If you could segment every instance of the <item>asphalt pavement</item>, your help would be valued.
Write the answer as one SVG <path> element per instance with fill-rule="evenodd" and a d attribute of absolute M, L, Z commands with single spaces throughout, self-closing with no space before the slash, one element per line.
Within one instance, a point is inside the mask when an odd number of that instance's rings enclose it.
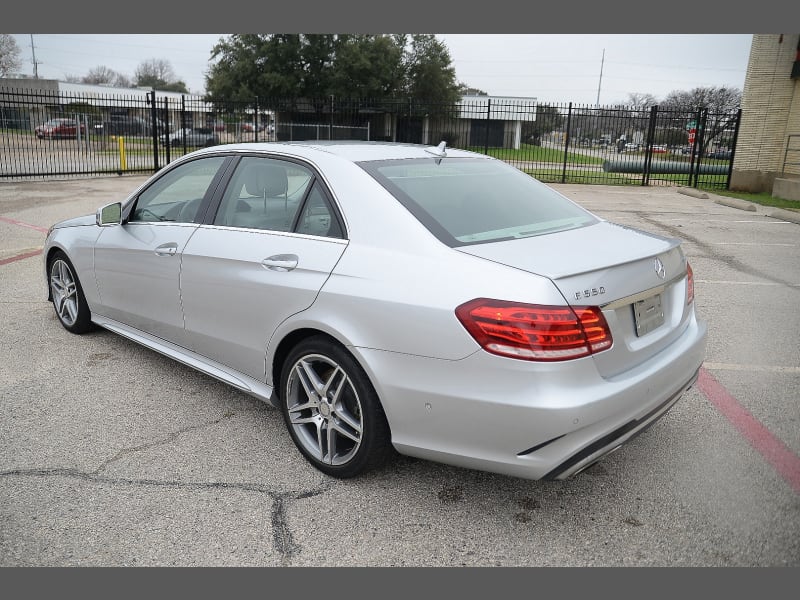
<path fill-rule="evenodd" d="M 0 566 L 785 566 L 800 565 L 800 225 L 758 205 L 755 210 L 727 205 L 718 196 L 696 197 L 673 187 L 557 185 L 551 186 L 606 219 L 682 240 L 695 273 L 697 313 L 709 322 L 708 356 L 697 385 L 661 420 L 626 446 L 570 480 L 554 482 L 529 481 L 457 468 L 399 456 L 384 469 L 358 479 L 339 481 L 317 472 L 295 451 L 278 410 L 107 331 L 77 337 L 61 328 L 47 299 L 40 252 L 47 227 L 61 219 L 94 212 L 98 206 L 124 197 L 146 179 L 140 175 L 60 181 L 0 182 L 0 305 Z"/>

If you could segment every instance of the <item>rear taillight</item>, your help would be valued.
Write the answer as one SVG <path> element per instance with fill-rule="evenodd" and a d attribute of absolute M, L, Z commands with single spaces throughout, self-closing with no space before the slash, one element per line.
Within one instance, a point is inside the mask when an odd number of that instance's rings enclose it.
<path fill-rule="evenodd" d="M 559 361 L 575 359 L 608 349 L 612 344 L 612 336 L 602 312 L 596 307 L 545 306 L 479 298 L 460 305 L 454 313 L 473 338 L 488 352 L 503 356 L 532 361 Z"/>
<path fill-rule="evenodd" d="M 686 300 L 687 305 L 692 303 L 694 299 L 694 286 L 693 271 L 690 265 L 687 260 L 687 277 Z"/>

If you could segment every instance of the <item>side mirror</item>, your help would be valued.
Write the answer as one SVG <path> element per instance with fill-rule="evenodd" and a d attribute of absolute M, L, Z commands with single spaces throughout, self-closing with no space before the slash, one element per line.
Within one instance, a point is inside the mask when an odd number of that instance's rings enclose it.
<path fill-rule="evenodd" d="M 120 202 L 116 202 L 99 208 L 96 214 L 96 221 L 97 225 L 102 227 L 105 226 L 120 225 L 122 215 Z"/>

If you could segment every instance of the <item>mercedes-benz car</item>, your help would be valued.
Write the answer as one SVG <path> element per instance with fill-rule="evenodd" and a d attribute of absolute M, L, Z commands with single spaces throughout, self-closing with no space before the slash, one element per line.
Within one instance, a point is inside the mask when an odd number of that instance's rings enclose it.
<path fill-rule="evenodd" d="M 127 197 L 98 208 L 97 213 L 60 222 L 49 230 L 43 254 L 47 292 L 62 326 L 79 335 L 99 325 L 277 406 L 300 453 L 320 471 L 338 478 L 352 477 L 390 461 L 394 452 L 464 467 L 533 479 L 564 479 L 582 471 L 662 417 L 694 382 L 705 356 L 707 326 L 695 314 L 693 274 L 679 241 L 605 221 L 536 179 L 494 158 L 446 147 L 385 143 L 309 142 L 220 145 L 190 153 L 159 171 Z"/>

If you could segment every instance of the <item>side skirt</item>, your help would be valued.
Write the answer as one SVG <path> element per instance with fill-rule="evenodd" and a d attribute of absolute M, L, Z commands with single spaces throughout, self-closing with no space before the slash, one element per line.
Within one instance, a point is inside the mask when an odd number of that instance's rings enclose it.
<path fill-rule="evenodd" d="M 276 400 L 273 395 L 273 387 L 261 381 L 252 378 L 226 366 L 162 339 L 103 316 L 92 314 L 92 321 L 99 326 L 133 341 L 216 379 L 263 401 L 276 405 Z"/>

